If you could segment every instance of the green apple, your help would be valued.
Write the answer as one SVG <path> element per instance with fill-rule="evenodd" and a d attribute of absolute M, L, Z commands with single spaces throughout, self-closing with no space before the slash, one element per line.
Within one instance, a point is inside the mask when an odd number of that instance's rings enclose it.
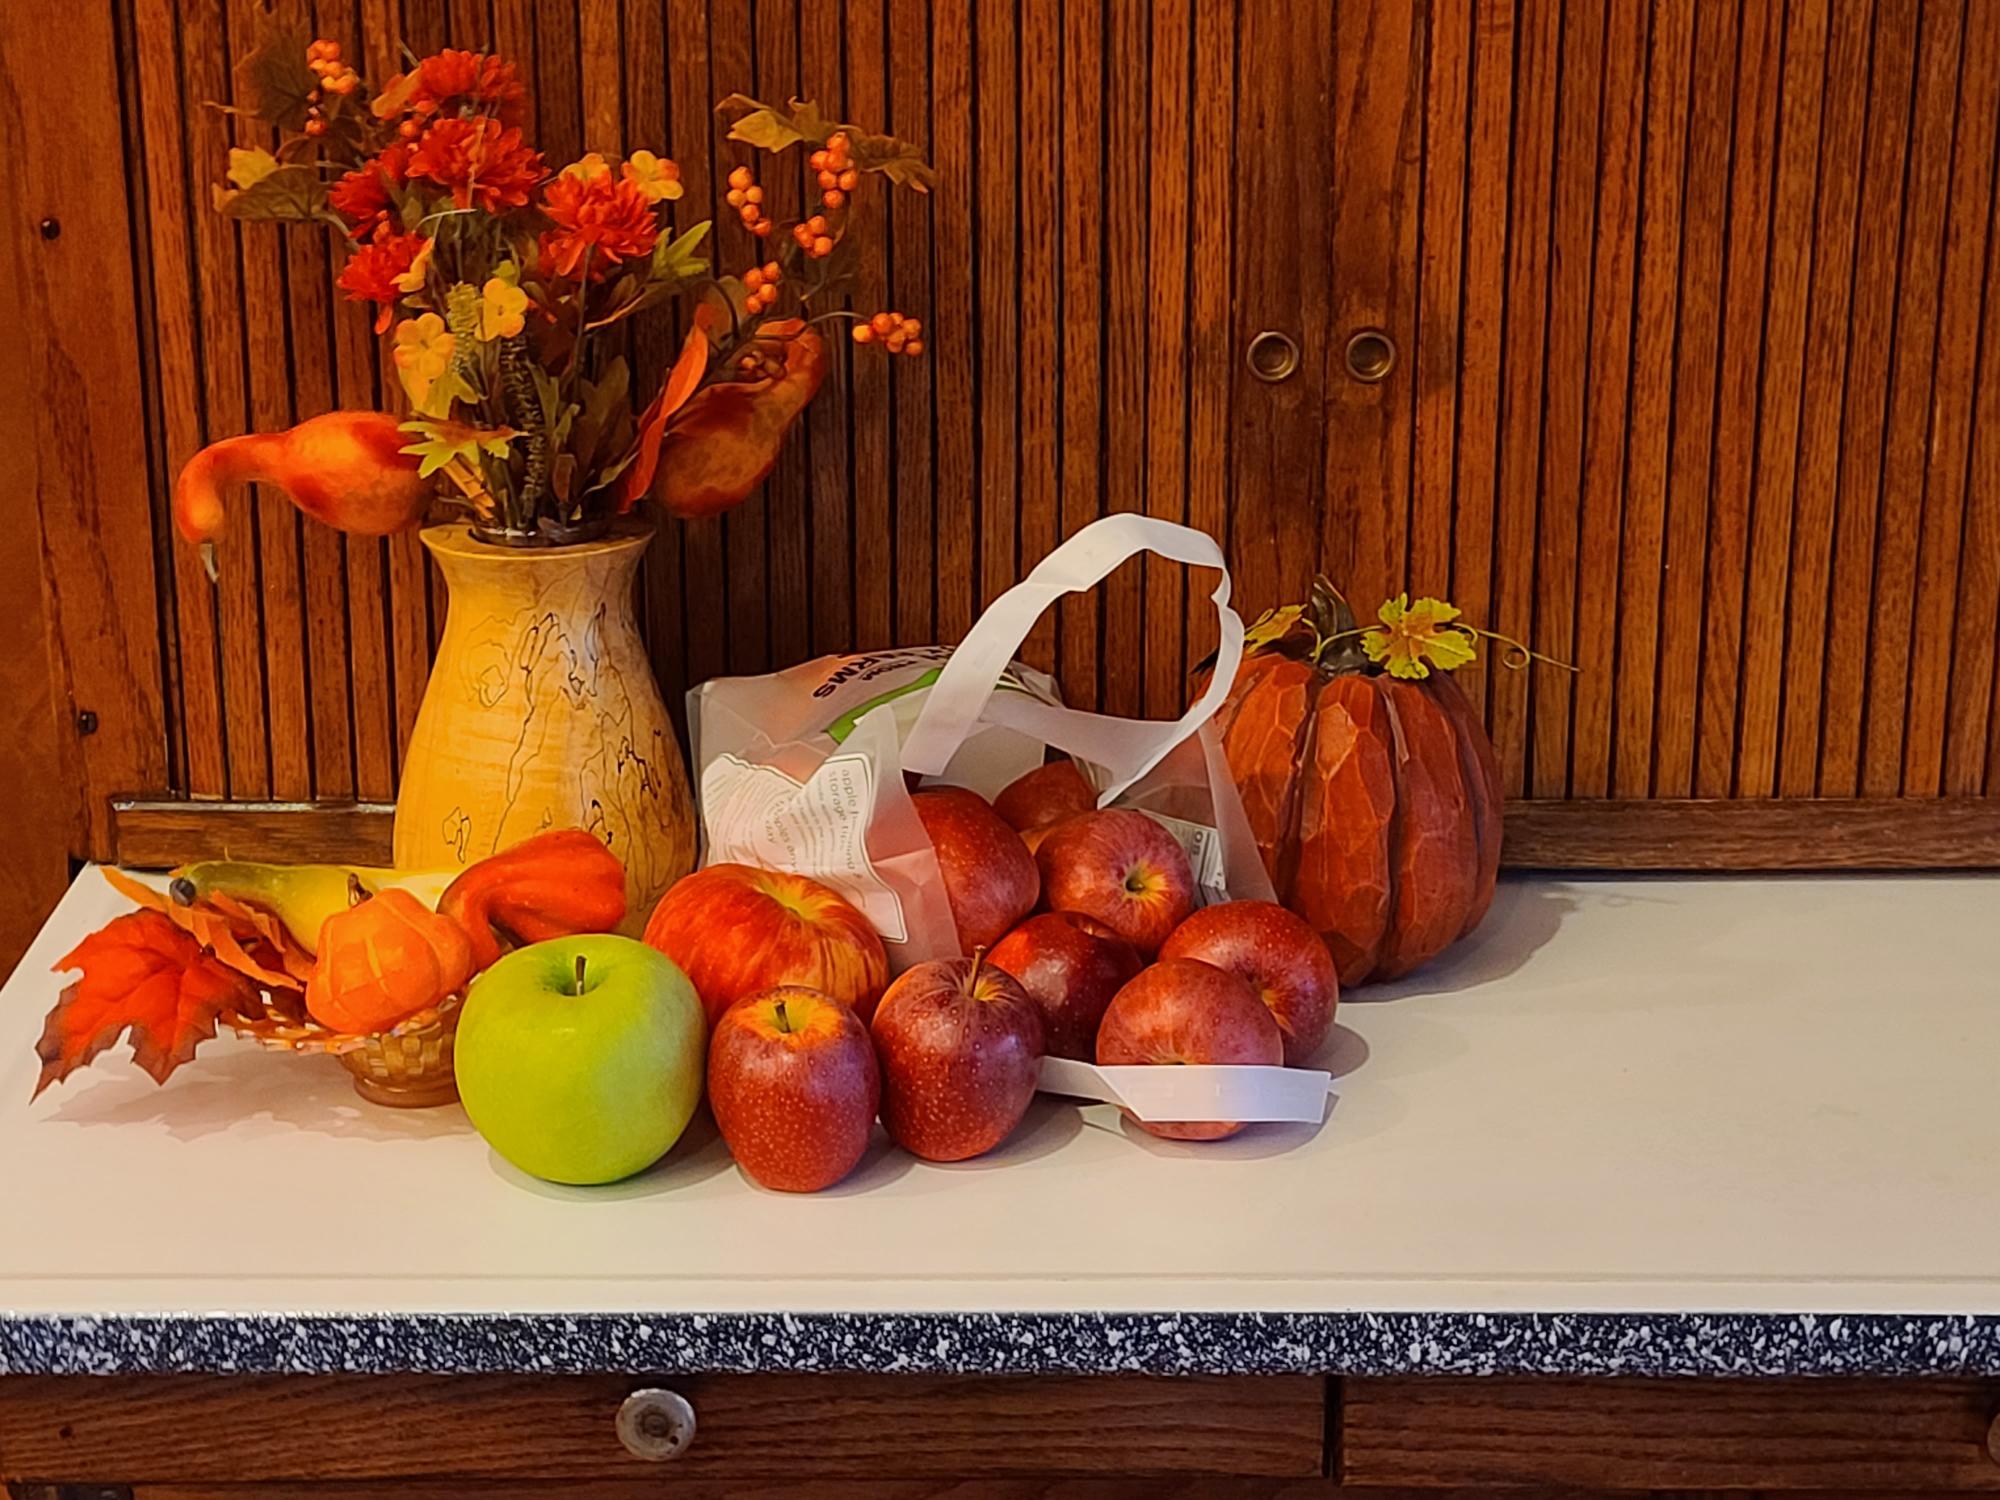
<path fill-rule="evenodd" d="M 615 935 L 582 935 L 534 943 L 498 960 L 474 980 L 467 993 L 455 1043 L 455 1073 L 464 1108 L 483 1137 L 505 1159 L 531 1176 L 567 1184 L 603 1184 L 625 1178 L 650 1166 L 679 1139 L 700 1098 L 704 1071 L 705 1017 L 696 990 L 674 962 L 641 942 Z"/>

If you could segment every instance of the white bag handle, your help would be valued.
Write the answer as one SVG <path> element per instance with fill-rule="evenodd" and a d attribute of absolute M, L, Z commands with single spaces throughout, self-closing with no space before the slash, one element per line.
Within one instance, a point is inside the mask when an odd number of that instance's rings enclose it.
<path fill-rule="evenodd" d="M 1231 585 L 1224 556 L 1214 540 L 1199 530 L 1135 513 L 1117 513 L 1087 525 L 1047 555 L 1024 580 L 995 600 L 975 623 L 941 671 L 902 747 L 903 767 L 926 776 L 941 773 L 984 715 L 1103 768 L 1111 778 L 1099 801 L 1107 805 L 1201 727 L 1221 707 L 1233 683 L 1242 653 L 1244 624 L 1229 603 Z M 1191 566 L 1216 568 L 1221 575 L 1213 594 L 1221 636 L 1213 673 L 1203 696 L 1175 721 L 1132 720 L 1054 706 L 1018 693 L 995 694 L 996 685 L 1040 615 L 1063 595 L 1090 590 L 1124 561 L 1143 550 Z"/>

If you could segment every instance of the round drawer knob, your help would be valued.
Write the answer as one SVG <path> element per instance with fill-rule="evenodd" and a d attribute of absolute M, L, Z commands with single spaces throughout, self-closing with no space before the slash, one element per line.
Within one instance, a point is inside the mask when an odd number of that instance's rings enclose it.
<path fill-rule="evenodd" d="M 1989 1455 L 1996 1463 L 2000 1463 L 2000 1413 L 1996 1413 L 1991 1422 L 1987 1434 L 1986 1444 Z"/>
<path fill-rule="evenodd" d="M 1374 328 L 1364 328 L 1352 334 L 1345 347 L 1345 362 L 1351 378 L 1362 383 L 1376 383 L 1385 379 L 1394 367 L 1396 350 L 1393 342 L 1385 331 Z"/>
<path fill-rule="evenodd" d="M 1294 374 L 1301 365 L 1301 347 L 1290 335 L 1277 330 L 1268 329 L 1259 332 L 1248 343 L 1245 358 L 1250 372 L 1257 378 L 1268 383 L 1282 382 Z"/>
<path fill-rule="evenodd" d="M 667 1389 L 645 1388 L 633 1392 L 622 1403 L 617 1415 L 616 1428 L 620 1443 L 635 1457 L 646 1461 L 663 1462 L 681 1457 L 692 1443 L 696 1432 L 696 1416 L 692 1405 L 678 1393 Z"/>

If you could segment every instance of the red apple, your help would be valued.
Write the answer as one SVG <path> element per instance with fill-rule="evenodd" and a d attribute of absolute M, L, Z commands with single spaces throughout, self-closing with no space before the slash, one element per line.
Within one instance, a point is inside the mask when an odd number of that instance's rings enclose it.
<path fill-rule="evenodd" d="M 1095 919 L 1071 911 L 1036 915 L 1007 935 L 987 956 L 990 964 L 1014 976 L 1041 1008 L 1047 1054 L 1088 1061 L 1093 1057 L 1097 1027 L 1114 994 L 1140 971 L 1145 963 L 1130 944 Z"/>
<path fill-rule="evenodd" d="M 931 1161 L 956 1161 L 978 1156 L 1002 1142 L 1020 1122 L 1035 1091 L 1043 1049 L 1041 1012 L 1016 979 L 976 956 L 970 959 L 935 960 L 916 965 L 899 976 L 884 995 L 871 1028 L 882 1068 L 882 1119 L 892 1138 L 912 1154 Z"/>
<path fill-rule="evenodd" d="M 1046 764 L 1019 777 L 1000 792 L 993 802 L 994 811 L 1013 828 L 1023 833 L 1052 824 L 1074 814 L 1095 810 L 1097 794 L 1071 760 L 1061 759 Z"/>
<path fill-rule="evenodd" d="M 735 864 L 717 864 L 683 878 L 664 894 L 648 921 L 644 941 L 673 959 L 694 983 L 712 1026 L 735 1001 L 782 984 L 812 987 L 853 1008 L 867 1022 L 887 981 L 887 955 L 881 940 L 865 916 L 833 890 L 807 877 Z"/>
<path fill-rule="evenodd" d="M 720 1132 L 739 1165 L 759 1184 L 779 1191 L 810 1192 L 834 1185 L 849 1173 L 864 1155 L 880 1101 L 879 1069 L 868 1029 L 852 1008 L 806 986 L 780 986 L 740 1000 L 717 1022 L 710 1042 L 707 1069 L 708 1096 Z"/>
<path fill-rule="evenodd" d="M 1153 964 L 1121 989 L 1105 1012 L 1096 1041 L 1096 1060 L 1099 1065 L 1282 1064 L 1283 1042 L 1276 1020 L 1246 980 L 1213 965 L 1189 958 L 1168 958 Z M 1147 1122 L 1134 1119 L 1144 1130 L 1167 1139 L 1210 1140 L 1231 1136 L 1242 1128 L 1241 1122 Z"/>
<path fill-rule="evenodd" d="M 957 787 L 933 787 L 910 798 L 935 850 L 963 953 L 994 944 L 1034 908 L 1040 893 L 1040 879 L 1034 859 L 1020 838 L 979 794 Z"/>
<path fill-rule="evenodd" d="M 1076 911 L 1092 917 L 1111 928 L 1150 958 L 1192 909 L 1196 884 L 1188 858 L 1175 838 L 1160 823 L 1137 811 L 1115 809 L 1075 815 L 1052 828 L 1035 851 L 1047 906 L 1053 911 Z"/>
<path fill-rule="evenodd" d="M 1275 1017 L 1282 1033 L 1286 1066 L 1301 1066 L 1319 1049 L 1332 1025 L 1338 994 L 1336 968 L 1325 943 L 1308 923 L 1284 907 L 1271 902 L 1244 900 L 1219 904 L 1196 911 L 1172 933 L 1160 950 L 1160 957 L 1198 959 L 1234 973 L 1249 983 Z"/>

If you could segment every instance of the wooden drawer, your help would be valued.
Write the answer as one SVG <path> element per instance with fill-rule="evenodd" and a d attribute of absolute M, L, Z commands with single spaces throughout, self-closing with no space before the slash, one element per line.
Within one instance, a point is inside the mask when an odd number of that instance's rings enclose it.
<path fill-rule="evenodd" d="M 1340 1394 L 1336 1470 L 1348 1484 L 1394 1486 L 1552 1485 L 1628 1489 L 1931 1489 L 2000 1490 L 2000 1465 L 1988 1446 L 2000 1400 L 2000 1382 L 1971 1380 L 1850 1381 L 1837 1379 L 1750 1381 L 1455 1379 L 1395 1379 L 1344 1381 Z"/>
<path fill-rule="evenodd" d="M 582 1479 L 653 1474 L 718 1478 L 810 1475 L 831 1478 L 1167 1473 L 1287 1477 L 1323 1473 L 1325 1381 L 1304 1377 L 1155 1379 L 1054 1377 L 956 1379 L 834 1376 L 582 1377 L 471 1377 L 0 1378 L 0 1478 L 121 1483 L 336 1479 L 437 1475 Z M 614 1424 L 625 1397 L 643 1386 L 672 1389 L 691 1403 L 698 1425 L 686 1452 L 665 1463 L 634 1458 L 622 1444 Z"/>

